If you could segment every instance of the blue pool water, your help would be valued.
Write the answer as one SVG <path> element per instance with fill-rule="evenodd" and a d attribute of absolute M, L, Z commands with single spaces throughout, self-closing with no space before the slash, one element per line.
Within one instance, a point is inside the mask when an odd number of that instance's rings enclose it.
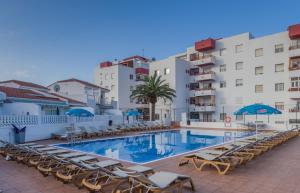
<path fill-rule="evenodd" d="M 181 129 L 180 130 L 164 131 L 134 136 L 107 139 L 83 142 L 79 144 L 59 144 L 55 146 L 69 149 L 82 151 L 83 152 L 91 153 L 107 157 L 141 164 L 161 159 L 195 150 L 233 140 L 235 138 L 245 137 L 252 134 L 248 132 L 236 132 L 214 131 L 203 130 Z"/>

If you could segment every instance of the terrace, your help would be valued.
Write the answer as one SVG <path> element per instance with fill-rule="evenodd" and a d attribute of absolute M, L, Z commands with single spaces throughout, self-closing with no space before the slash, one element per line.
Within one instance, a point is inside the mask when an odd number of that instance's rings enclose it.
<path fill-rule="evenodd" d="M 300 168 L 299 164 L 300 158 L 300 153 L 298 149 L 300 142 L 299 136 L 255 159 L 244 166 L 238 168 L 226 175 L 219 175 L 213 170 L 209 168 L 201 172 L 197 171 L 191 164 L 184 167 L 178 167 L 178 162 L 182 156 L 178 156 L 159 161 L 154 162 L 145 165 L 152 167 L 156 170 L 160 170 L 174 172 L 191 176 L 195 184 L 196 192 L 210 193 L 214 192 L 223 193 L 231 193 L 235 192 L 246 193 L 296 193 L 300 192 L 300 186 L 298 182 L 300 175 Z M 41 193 L 55 193 L 62 192 L 66 193 L 81 192 L 88 192 L 83 189 L 77 189 L 73 184 L 64 184 L 55 180 L 52 176 L 44 177 L 34 168 L 29 168 L 22 164 L 18 164 L 13 161 L 6 161 L 1 157 L 0 162 L 1 173 L 0 171 L 0 189 L 5 193 Z M 58 141 L 49 140 L 38 142 L 43 144 L 56 143 Z M 104 192 L 110 192 L 111 187 L 107 187 Z M 183 192 L 193 192 L 189 189 L 185 188 Z M 131 165 L 124 162 L 125 166 Z"/>

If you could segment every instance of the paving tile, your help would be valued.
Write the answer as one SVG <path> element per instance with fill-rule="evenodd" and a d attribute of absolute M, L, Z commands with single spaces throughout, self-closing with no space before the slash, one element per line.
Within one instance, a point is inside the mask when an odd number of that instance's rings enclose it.
<path fill-rule="evenodd" d="M 208 167 L 205 171 L 201 172 L 195 170 L 191 164 L 181 167 L 177 166 L 181 156 L 171 158 L 148 164 L 146 165 L 152 167 L 156 170 L 170 171 L 188 175 L 190 175 L 195 183 L 196 193 L 284 193 L 300 193 L 300 185 L 299 181 L 300 177 L 300 152 L 298 148 L 300 145 L 300 138 L 298 137 L 268 152 L 247 164 L 246 166 L 242 166 L 237 168 L 227 175 L 218 175 L 214 169 Z M 52 176 L 44 177 L 34 168 L 29 168 L 22 164 L 18 164 L 13 161 L 6 161 L 0 156 L 0 189 L 5 193 L 82 193 L 88 192 L 83 189 L 80 190 L 71 184 L 64 184 L 55 180 Z M 43 144 L 56 143 L 58 141 L 49 140 L 38 142 Z M 185 188 L 183 193 L 188 193 L 193 192 L 189 189 Z M 104 192 L 111 192 L 108 187 Z M 125 167 L 132 164 L 124 163 Z"/>

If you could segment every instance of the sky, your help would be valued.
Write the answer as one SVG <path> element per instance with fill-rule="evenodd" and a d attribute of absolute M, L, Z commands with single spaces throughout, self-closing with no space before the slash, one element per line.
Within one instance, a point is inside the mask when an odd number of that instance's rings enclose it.
<path fill-rule="evenodd" d="M 195 41 L 210 37 L 215 38 L 225 37 L 245 32 L 250 32 L 256 37 L 283 31 L 290 25 L 300 23 L 300 0 L 247 0 L 125 0 L 0 0 L 0 81 L 11 79 L 15 79 L 34 82 L 44 85 L 48 85 L 58 80 L 76 78 L 92 82 L 94 68 L 102 61 L 124 58 L 133 55 L 142 55 L 144 49 L 144 56 L 152 58 L 161 59 L 184 51 L 188 47 L 193 45 Z"/>

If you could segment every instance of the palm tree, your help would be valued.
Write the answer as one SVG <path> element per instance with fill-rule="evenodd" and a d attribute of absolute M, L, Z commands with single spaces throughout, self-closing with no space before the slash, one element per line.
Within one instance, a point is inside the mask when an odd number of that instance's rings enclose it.
<path fill-rule="evenodd" d="M 172 101 L 174 96 L 175 98 L 176 96 L 176 92 L 173 88 L 172 90 L 166 82 L 165 84 L 165 80 L 161 80 L 161 76 L 159 76 L 155 73 L 153 76 L 147 77 L 145 78 L 144 83 L 145 84 L 138 85 L 135 90 L 133 90 L 131 95 L 130 96 L 131 99 L 143 99 L 150 103 L 151 107 L 151 115 L 150 117 L 153 122 L 155 118 L 155 104 L 157 103 L 158 99 L 162 99 L 165 101 L 169 100 Z"/>

